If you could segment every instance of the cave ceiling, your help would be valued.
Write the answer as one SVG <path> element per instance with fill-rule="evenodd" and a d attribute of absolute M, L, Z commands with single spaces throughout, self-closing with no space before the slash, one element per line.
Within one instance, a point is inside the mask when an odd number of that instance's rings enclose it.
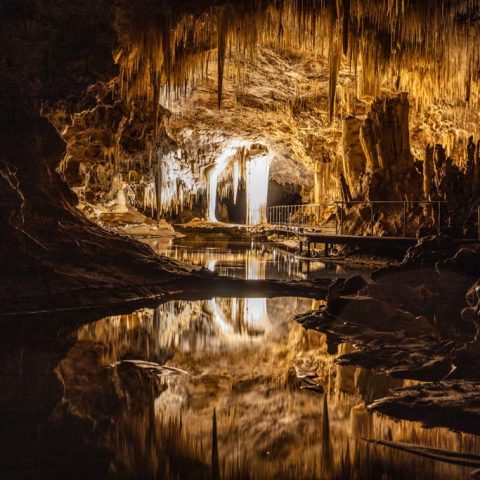
<path fill-rule="evenodd" d="M 188 138 L 213 157 L 232 139 L 262 141 L 269 145 L 278 162 L 271 175 L 281 177 L 295 163 L 299 169 L 298 182 L 306 178 L 298 164 L 311 168 L 314 161 L 336 159 L 340 154 L 340 118 L 350 115 L 363 115 L 374 96 L 406 91 L 414 108 L 411 121 L 414 153 L 420 158 L 427 144 L 438 142 L 461 151 L 469 135 L 478 133 L 478 118 L 480 51 L 477 47 L 480 33 L 480 2 L 476 1 L 340 0 L 335 2 L 322 0 L 181 2 L 169 8 L 169 2 L 144 2 L 144 9 L 136 9 L 126 2 L 120 4 L 116 16 L 120 42 L 114 57 L 120 68 L 119 83 L 121 94 L 127 101 L 139 97 L 162 103 L 174 112 L 168 128 L 188 151 Z"/>
<path fill-rule="evenodd" d="M 163 84 L 170 90 L 182 90 L 186 83 L 193 82 L 201 76 L 214 48 L 218 67 L 218 102 L 222 102 L 222 87 L 226 58 L 237 64 L 241 78 L 241 65 L 245 57 L 257 55 L 259 46 L 273 44 L 302 52 L 311 51 L 329 61 L 329 96 L 332 103 L 339 69 L 343 60 L 360 73 L 359 86 L 361 93 L 376 94 L 383 85 L 390 84 L 401 90 L 412 92 L 420 105 L 437 100 L 459 102 L 478 106 L 480 53 L 477 47 L 479 38 L 480 6 L 477 0 L 428 1 L 420 0 L 337 0 L 245 0 L 233 2 L 177 2 L 175 7 L 168 7 L 169 2 L 143 1 L 144 8 L 138 9 L 135 3 L 124 2 L 117 12 L 117 27 L 120 35 L 120 46 L 116 53 L 124 96 L 145 95 L 153 97 L 160 94 L 159 88 Z"/>
<path fill-rule="evenodd" d="M 174 183 L 181 177 L 186 190 L 195 193 L 205 186 L 206 173 L 221 153 L 233 145 L 263 144 L 273 159 L 270 177 L 282 183 L 290 181 L 308 189 L 312 186 L 312 172 L 318 162 L 330 164 L 329 173 L 336 179 L 342 152 L 342 119 L 350 115 L 364 116 L 374 97 L 408 91 L 411 107 L 410 123 L 412 153 L 422 159 L 427 143 L 443 143 L 451 155 L 462 157 L 468 136 L 479 134 L 480 24 L 480 2 L 476 0 L 382 0 L 307 0 L 177 1 L 157 0 L 98 2 L 85 0 L 60 7 L 42 1 L 23 13 L 11 2 L 5 2 L 6 14 L 25 15 L 28 26 L 17 42 L 12 35 L 15 22 L 1 30 L 6 44 L 18 49 L 18 58 L 8 60 L 10 68 L 2 70 L 7 108 L 4 113 L 10 119 L 19 111 L 17 99 L 30 99 L 54 125 L 67 144 L 67 156 L 57 164 L 64 177 L 73 188 L 83 188 L 87 177 L 113 178 L 123 161 L 129 179 L 143 174 L 140 162 L 147 170 L 162 160 L 173 174 L 168 201 L 180 196 Z M 142 192 L 147 204 L 152 204 L 154 172 L 150 172 Z M 103 81 L 110 91 L 97 94 L 94 82 Z M 13 86 L 19 94 L 11 96 L 5 85 Z M 99 173 L 90 169 L 103 162 Z M 69 29 L 78 23 L 82 30 Z M 49 40 L 34 42 L 38 36 Z M 22 69 L 23 60 L 31 69 Z"/>

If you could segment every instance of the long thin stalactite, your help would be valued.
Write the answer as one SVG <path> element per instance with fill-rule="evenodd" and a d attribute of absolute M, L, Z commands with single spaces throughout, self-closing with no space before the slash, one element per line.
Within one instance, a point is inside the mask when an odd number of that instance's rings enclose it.
<path fill-rule="evenodd" d="M 477 107 L 479 103 L 480 59 L 480 4 L 474 0 L 440 1 L 406 0 L 266 0 L 220 1 L 213 7 L 200 2 L 183 2 L 174 9 L 159 1 L 149 0 L 142 9 L 136 9 L 127 1 L 119 8 L 117 23 L 121 32 L 121 45 L 115 57 L 120 67 L 121 92 L 127 100 L 141 97 L 153 100 L 160 88 L 166 96 L 178 95 L 201 78 L 212 53 L 218 56 L 218 88 L 219 106 L 222 100 L 223 77 L 228 73 L 227 60 L 234 65 L 247 55 L 255 56 L 260 45 L 275 44 L 280 48 L 307 51 L 326 58 L 330 63 L 329 112 L 333 117 L 339 64 L 343 61 L 355 66 L 361 94 L 377 96 L 384 85 L 394 85 L 397 90 L 409 91 L 415 98 L 418 106 L 425 106 L 440 100 Z"/>

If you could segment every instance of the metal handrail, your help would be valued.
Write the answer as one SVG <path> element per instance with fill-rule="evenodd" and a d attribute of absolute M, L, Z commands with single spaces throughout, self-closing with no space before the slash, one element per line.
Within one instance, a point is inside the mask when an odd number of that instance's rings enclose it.
<path fill-rule="evenodd" d="M 320 223 L 321 215 L 322 210 L 335 209 L 335 234 L 345 235 L 345 222 L 344 207 L 350 207 L 353 205 L 363 204 L 369 206 L 370 210 L 370 214 L 371 236 L 376 236 L 374 231 L 375 219 L 375 215 L 379 205 L 387 205 L 391 206 L 396 205 L 402 208 L 403 212 L 403 219 L 402 234 L 403 238 L 415 238 L 414 236 L 407 237 L 408 214 L 411 210 L 413 206 L 430 206 L 435 216 L 435 222 L 438 234 L 442 233 L 442 209 L 448 204 L 456 203 L 447 201 L 413 200 L 398 201 L 392 200 L 379 200 L 371 201 L 354 200 L 350 201 L 334 201 L 329 203 L 313 204 L 289 205 L 280 205 L 267 208 L 267 220 L 270 224 L 299 229 L 303 228 L 326 229 L 326 224 Z M 478 240 L 480 240 L 480 205 L 478 208 Z"/>

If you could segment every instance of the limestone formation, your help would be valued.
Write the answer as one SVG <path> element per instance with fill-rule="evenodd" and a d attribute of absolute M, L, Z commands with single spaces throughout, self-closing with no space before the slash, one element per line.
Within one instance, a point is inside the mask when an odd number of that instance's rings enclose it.
<path fill-rule="evenodd" d="M 357 190 L 360 184 L 361 177 L 366 171 L 366 157 L 360 141 L 360 131 L 362 124 L 362 120 L 353 116 L 350 116 L 343 119 L 343 131 L 342 135 L 343 151 L 343 169 L 345 177 L 350 188 L 353 191 Z"/>

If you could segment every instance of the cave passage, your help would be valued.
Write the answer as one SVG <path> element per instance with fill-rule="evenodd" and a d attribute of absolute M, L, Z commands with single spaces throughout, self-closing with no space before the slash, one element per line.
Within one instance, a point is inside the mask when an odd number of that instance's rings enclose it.
<path fill-rule="evenodd" d="M 480 477 L 480 53 L 480 0 L 390 0 L 84 0 L 61 2 L 2 0 L 0 7 L 0 387 L 0 476 L 1 480 L 54 479 L 268 479 L 442 479 Z"/>

